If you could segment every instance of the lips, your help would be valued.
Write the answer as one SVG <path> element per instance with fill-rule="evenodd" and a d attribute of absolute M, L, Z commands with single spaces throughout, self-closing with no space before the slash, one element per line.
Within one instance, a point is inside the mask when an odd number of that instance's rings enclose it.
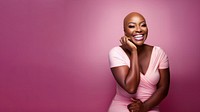
<path fill-rule="evenodd" d="M 140 34 L 136 35 L 133 36 L 135 40 L 140 41 L 144 39 L 144 35 Z"/>

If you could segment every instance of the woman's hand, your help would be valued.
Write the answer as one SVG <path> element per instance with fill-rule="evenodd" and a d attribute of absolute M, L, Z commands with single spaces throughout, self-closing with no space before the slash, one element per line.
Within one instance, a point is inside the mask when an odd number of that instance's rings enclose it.
<path fill-rule="evenodd" d="M 130 112 L 147 112 L 147 108 L 146 108 L 141 100 L 137 99 L 131 99 L 134 101 L 128 105 L 127 108 L 128 108 Z"/>
<path fill-rule="evenodd" d="M 127 108 L 128 108 L 130 112 L 140 112 L 141 108 L 143 103 L 138 99 L 132 99 L 133 102 L 128 105 Z"/>
<path fill-rule="evenodd" d="M 137 49 L 136 45 L 132 42 L 131 43 L 131 39 L 126 36 L 122 36 L 124 37 L 121 37 L 120 41 L 123 47 L 124 47 L 130 51 L 131 52 L 137 51 Z"/>

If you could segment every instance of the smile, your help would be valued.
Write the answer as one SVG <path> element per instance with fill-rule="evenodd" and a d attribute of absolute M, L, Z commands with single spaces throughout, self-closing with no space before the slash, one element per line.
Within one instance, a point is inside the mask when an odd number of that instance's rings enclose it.
<path fill-rule="evenodd" d="M 139 41 L 144 39 L 144 35 L 139 34 L 139 35 L 132 36 L 136 39 L 134 40 L 138 40 Z"/>

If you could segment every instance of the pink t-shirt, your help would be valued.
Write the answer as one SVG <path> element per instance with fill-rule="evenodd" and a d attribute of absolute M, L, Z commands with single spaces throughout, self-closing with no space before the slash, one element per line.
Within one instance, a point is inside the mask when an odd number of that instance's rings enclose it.
<path fill-rule="evenodd" d="M 145 101 L 155 92 L 157 84 L 160 78 L 159 69 L 165 69 L 169 67 L 168 58 L 166 54 L 160 47 L 156 46 L 154 46 L 152 52 L 150 61 L 149 66 L 147 70 L 145 75 L 141 73 L 140 74 L 140 83 L 138 87 L 137 92 L 134 94 L 130 94 L 123 89 L 119 84 L 117 84 L 116 89 L 116 93 L 115 97 L 114 97 L 109 109 L 108 112 L 129 112 L 128 108 L 127 110 L 127 105 L 131 103 L 131 98 L 134 98 L 139 99 L 144 102 Z M 109 53 L 109 57 L 110 67 L 125 66 L 123 65 L 130 67 L 130 62 L 129 58 L 121 47 L 117 46 L 117 47 L 112 48 Z M 157 106 L 152 110 L 148 112 L 159 112 L 158 106 Z"/>

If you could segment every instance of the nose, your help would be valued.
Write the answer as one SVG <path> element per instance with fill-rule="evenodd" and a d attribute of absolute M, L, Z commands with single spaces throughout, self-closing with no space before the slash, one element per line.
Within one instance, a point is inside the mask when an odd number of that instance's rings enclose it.
<path fill-rule="evenodd" d="M 141 27 L 137 26 L 139 27 L 136 27 L 136 32 L 138 33 L 142 32 Z"/>

